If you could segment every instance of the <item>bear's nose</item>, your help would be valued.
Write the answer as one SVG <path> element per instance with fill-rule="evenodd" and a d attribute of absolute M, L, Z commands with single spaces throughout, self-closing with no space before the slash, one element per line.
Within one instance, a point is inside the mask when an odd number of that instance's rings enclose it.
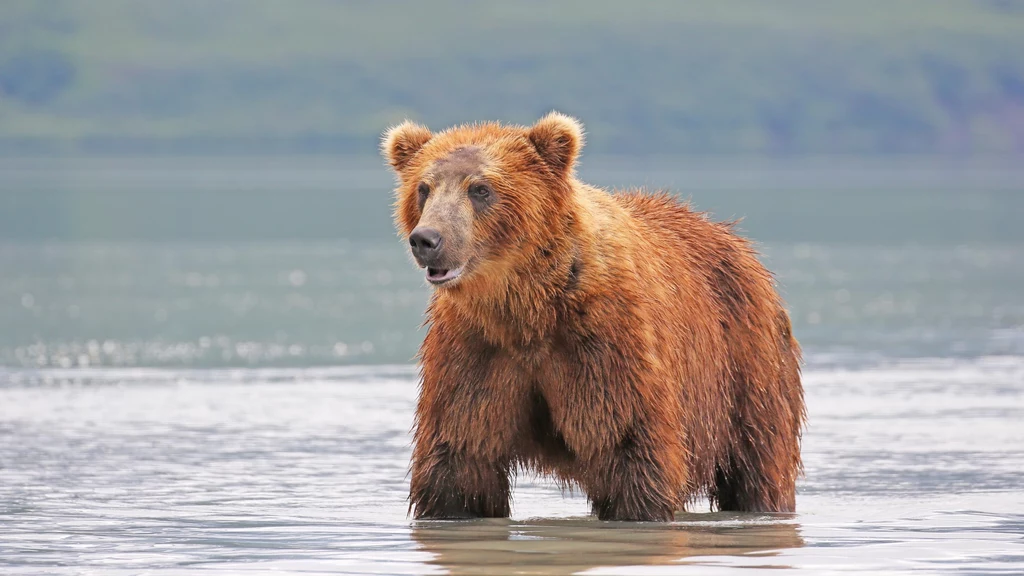
<path fill-rule="evenodd" d="M 418 227 L 410 234 L 409 241 L 414 256 L 422 262 L 431 260 L 437 256 L 440 251 L 442 240 L 440 232 L 433 228 L 425 227 Z"/>

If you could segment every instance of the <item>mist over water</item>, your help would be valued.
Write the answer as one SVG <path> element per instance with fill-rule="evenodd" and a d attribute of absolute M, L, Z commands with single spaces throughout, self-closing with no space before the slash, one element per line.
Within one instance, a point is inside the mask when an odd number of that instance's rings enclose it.
<path fill-rule="evenodd" d="M 544 478 L 519 477 L 511 520 L 418 523 L 407 516 L 407 469 L 417 373 L 410 363 L 424 331 L 419 327 L 429 292 L 390 226 L 390 179 L 378 165 L 314 159 L 101 160 L 68 159 L 0 162 L 0 566 L 10 574 L 269 573 L 715 574 L 761 568 L 810 572 L 1019 574 L 1024 568 L 1024 233 L 1016 223 L 1024 212 L 1024 178 L 1011 167 L 902 164 L 651 162 L 584 164 L 583 176 L 598 184 L 671 186 L 720 218 L 746 216 L 741 226 L 756 241 L 780 283 L 806 356 L 805 381 L 809 415 L 796 515 L 723 514 L 698 505 L 668 525 L 601 523 L 590 517 L 582 495 L 564 494 Z"/>

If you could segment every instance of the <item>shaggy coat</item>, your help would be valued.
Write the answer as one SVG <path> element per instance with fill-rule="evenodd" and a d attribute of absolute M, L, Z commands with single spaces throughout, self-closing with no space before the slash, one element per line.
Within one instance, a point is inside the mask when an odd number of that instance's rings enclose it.
<path fill-rule="evenodd" d="M 383 153 L 398 176 L 396 222 L 403 238 L 428 227 L 444 241 L 425 257 L 429 278 L 458 275 L 436 286 L 426 314 L 429 327 L 419 355 L 422 381 L 416 414 L 410 500 L 416 518 L 506 517 L 510 512 L 511 479 L 519 469 L 537 471 L 584 491 L 599 519 L 665 521 L 702 495 L 722 510 L 777 512 L 795 510 L 795 482 L 801 469 L 800 438 L 805 413 L 800 375 L 800 351 L 770 273 L 760 264 L 749 242 L 735 234 L 730 224 L 713 222 L 666 194 L 629 191 L 612 194 L 579 181 L 573 169 L 583 142 L 582 126 L 573 119 L 554 112 L 530 128 L 489 123 L 457 127 L 434 135 L 427 128 L 407 122 L 384 133 Z"/>

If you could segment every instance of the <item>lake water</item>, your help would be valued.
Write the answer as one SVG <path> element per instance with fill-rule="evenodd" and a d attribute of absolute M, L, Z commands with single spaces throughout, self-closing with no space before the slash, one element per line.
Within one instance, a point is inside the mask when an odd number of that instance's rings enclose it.
<path fill-rule="evenodd" d="M 255 160 L 14 160 L 0 161 L 0 573 L 9 574 L 299 573 L 304 574 L 711 574 L 740 572 L 1021 574 L 1024 570 L 1024 215 L 1024 178 L 1012 167 L 935 164 L 719 164 L 704 162 L 670 169 L 641 163 L 584 175 L 601 184 L 670 183 L 722 217 L 746 215 L 743 227 L 760 242 L 767 264 L 777 273 L 806 353 L 805 379 L 809 420 L 804 442 L 805 469 L 794 515 L 712 513 L 702 504 L 666 524 L 598 523 L 580 495 L 563 494 L 544 478 L 520 477 L 511 520 L 416 522 L 407 517 L 407 465 L 417 377 L 409 362 L 423 333 L 418 329 L 428 290 L 389 227 L 387 174 L 381 169 L 326 159 Z"/>

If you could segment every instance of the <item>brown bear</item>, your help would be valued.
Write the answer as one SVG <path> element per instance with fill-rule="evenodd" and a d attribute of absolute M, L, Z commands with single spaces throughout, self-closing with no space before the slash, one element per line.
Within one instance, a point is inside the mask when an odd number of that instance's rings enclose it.
<path fill-rule="evenodd" d="M 510 510 L 510 481 L 520 469 L 551 475 L 563 486 L 582 488 L 600 520 L 668 521 L 687 504 L 704 495 L 721 510 L 774 512 L 795 510 L 795 481 L 801 470 L 800 439 L 805 413 L 800 375 L 800 351 L 771 274 L 760 264 L 753 248 L 726 223 L 716 223 L 665 193 L 609 192 L 578 181 L 573 170 L 583 143 L 583 127 L 571 117 L 552 112 L 531 127 L 485 123 L 455 127 L 437 134 L 408 121 L 385 132 L 381 149 L 397 176 L 396 224 L 434 290 L 426 314 L 429 327 L 419 354 L 422 383 L 416 412 L 409 505 L 416 518 L 508 517 Z"/>

